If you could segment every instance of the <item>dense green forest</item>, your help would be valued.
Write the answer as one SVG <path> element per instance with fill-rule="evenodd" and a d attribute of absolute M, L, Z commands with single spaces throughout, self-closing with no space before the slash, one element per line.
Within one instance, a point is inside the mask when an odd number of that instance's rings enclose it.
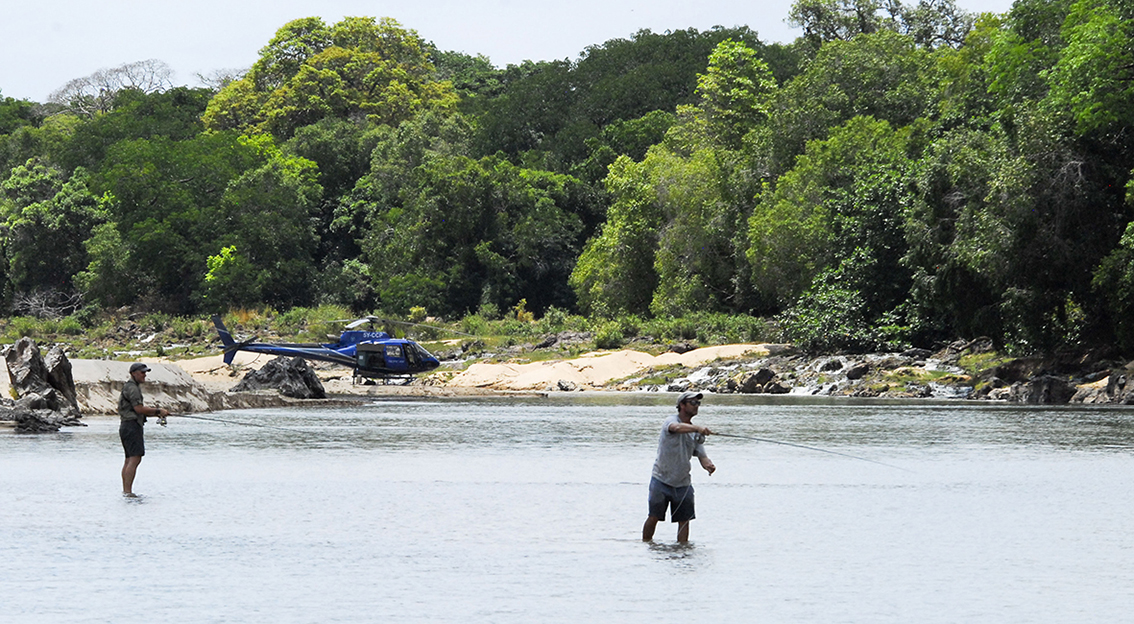
<path fill-rule="evenodd" d="M 490 318 L 511 311 L 578 313 L 596 319 L 680 317 L 698 312 L 767 318 L 787 340 L 823 349 L 878 349 L 984 335 L 1018 353 L 1107 345 L 1134 348 L 1134 0 L 1018 0 L 1007 14 L 967 14 L 948 0 L 797 0 L 788 17 L 804 34 L 792 44 L 764 43 L 748 28 L 637 33 L 586 48 L 576 59 L 494 67 L 486 57 L 440 50 L 390 18 L 298 19 L 282 26 L 246 73 L 214 77 L 209 88 L 173 87 L 162 62 L 139 62 L 73 80 L 42 103 L 0 97 L 0 314 L 77 316 L 122 306 L 180 316 L 268 305 L 276 309 L 331 304 L 395 315 Z"/>

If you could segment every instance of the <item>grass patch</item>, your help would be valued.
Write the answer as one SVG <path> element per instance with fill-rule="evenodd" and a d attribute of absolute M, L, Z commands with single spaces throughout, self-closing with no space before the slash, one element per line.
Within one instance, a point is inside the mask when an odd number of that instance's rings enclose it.
<path fill-rule="evenodd" d="M 976 377 L 1000 365 L 1012 360 L 1013 358 L 991 351 L 977 353 L 961 356 L 958 361 L 958 366 L 971 376 Z"/>

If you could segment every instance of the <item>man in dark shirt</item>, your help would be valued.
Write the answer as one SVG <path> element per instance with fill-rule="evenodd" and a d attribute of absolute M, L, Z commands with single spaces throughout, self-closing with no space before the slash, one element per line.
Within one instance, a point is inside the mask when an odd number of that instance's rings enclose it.
<path fill-rule="evenodd" d="M 121 419 L 119 432 L 125 453 L 125 461 L 122 471 L 123 495 L 131 498 L 137 496 L 131 491 L 137 468 L 145 454 L 143 428 L 147 416 L 157 416 L 162 419 L 169 415 L 168 409 L 144 406 L 140 385 L 145 382 L 146 375 L 151 369 L 143 363 L 133 363 L 130 368 L 130 380 L 126 382 L 119 399 L 118 410 Z"/>

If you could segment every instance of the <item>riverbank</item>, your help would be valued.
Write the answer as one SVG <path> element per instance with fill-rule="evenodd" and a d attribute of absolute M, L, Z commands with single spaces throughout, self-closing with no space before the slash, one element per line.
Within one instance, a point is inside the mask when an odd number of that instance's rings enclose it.
<path fill-rule="evenodd" d="M 378 397 L 414 396 L 456 397 L 591 391 L 638 391 L 679 392 L 689 390 L 726 394 L 785 394 L 841 397 L 968 399 L 1038 404 L 1079 403 L 1134 403 L 1134 384 L 1127 390 L 1126 378 L 1134 375 L 1134 365 L 1097 358 L 1005 358 L 997 355 L 985 341 L 957 342 L 935 353 L 915 348 L 901 353 L 807 356 L 788 344 L 735 344 L 676 350 L 656 355 L 633 349 L 588 352 L 578 357 L 532 361 L 533 353 L 445 363 L 440 371 L 414 378 L 408 385 L 358 382 L 345 367 L 311 363 L 329 398 L 317 400 L 293 399 L 272 391 L 230 392 L 248 372 L 258 369 L 274 358 L 267 355 L 239 352 L 231 367 L 219 355 L 184 359 L 157 358 L 146 362 L 154 369 L 147 381 L 146 400 L 180 413 L 369 400 Z M 122 384 L 128 377 L 129 362 L 98 360 L 72 360 L 72 368 L 81 409 L 84 414 L 113 414 Z"/>

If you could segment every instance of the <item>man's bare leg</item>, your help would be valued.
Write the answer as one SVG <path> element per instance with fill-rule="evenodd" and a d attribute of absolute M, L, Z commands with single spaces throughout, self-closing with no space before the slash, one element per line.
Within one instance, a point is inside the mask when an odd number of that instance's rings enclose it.
<path fill-rule="evenodd" d="M 142 459 L 142 456 L 132 456 L 126 458 L 122 471 L 123 490 L 123 494 L 127 496 L 133 496 L 132 487 L 136 474 L 136 470 Z"/>
<path fill-rule="evenodd" d="M 689 535 L 689 521 L 685 521 L 680 523 L 679 524 L 677 536 L 677 541 L 680 543 L 684 543 L 688 541 Z"/>
<path fill-rule="evenodd" d="M 643 541 L 651 541 L 655 532 L 656 526 L 659 520 L 659 518 L 649 515 L 643 527 L 642 537 Z"/>

